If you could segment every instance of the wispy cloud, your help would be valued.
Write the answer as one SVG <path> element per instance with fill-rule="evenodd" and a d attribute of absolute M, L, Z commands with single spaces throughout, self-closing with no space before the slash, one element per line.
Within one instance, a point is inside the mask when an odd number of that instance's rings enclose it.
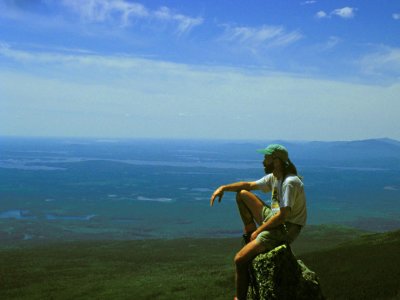
<path fill-rule="evenodd" d="M 341 8 L 335 9 L 328 14 L 327 12 L 323 11 L 318 11 L 315 15 L 316 18 L 318 19 L 331 18 L 332 16 L 336 16 L 345 19 L 351 19 L 355 17 L 355 10 L 356 12 L 357 8 L 348 7 L 345 7 Z"/>
<path fill-rule="evenodd" d="M 326 49 L 331 49 L 335 47 L 340 43 L 342 42 L 342 39 L 338 37 L 334 36 L 330 36 L 325 46 L 326 46 Z"/>
<path fill-rule="evenodd" d="M 127 2 L 123 0 L 110 1 L 104 0 L 63 0 L 62 3 L 64 6 L 69 8 L 80 15 L 83 20 L 90 22 L 101 22 L 112 19 L 118 19 L 124 27 L 129 24 L 129 19 L 132 17 L 148 17 L 150 14 L 146 7 L 140 3 Z"/>
<path fill-rule="evenodd" d="M 314 4 L 318 1 L 314 0 L 308 0 L 300 3 L 302 4 L 300 5 L 307 5 Z"/>
<path fill-rule="evenodd" d="M 156 64 L 165 68 L 175 68 L 180 65 L 161 61 L 150 60 L 143 58 L 120 55 L 109 56 L 96 54 L 88 52 L 70 50 L 69 53 L 66 53 L 67 49 L 64 51 L 45 52 L 41 51 L 31 51 L 16 49 L 5 43 L 0 43 L 0 56 L 8 58 L 14 61 L 22 63 L 39 64 L 79 66 L 86 66 L 84 67 L 96 66 L 111 69 L 127 70 L 138 67 L 145 68 L 149 65 L 154 65 Z"/>
<path fill-rule="evenodd" d="M 83 22 L 87 24 L 104 24 L 124 28 L 128 28 L 144 20 L 148 24 L 155 23 L 158 27 L 159 23 L 170 24 L 176 28 L 176 33 L 179 35 L 190 32 L 195 27 L 201 25 L 205 20 L 201 17 L 193 17 L 179 13 L 169 7 L 163 6 L 157 9 L 151 9 L 140 3 L 125 0 L 42 0 L 32 1 L 32 5 L 29 1 L 9 1 L 3 2 L 0 0 L 0 15 L 14 19 L 34 19 L 45 15 L 43 12 L 50 11 L 53 13 L 52 25 L 55 19 L 59 22 L 62 20 L 67 21 L 69 16 L 77 17 Z M 48 14 L 44 20 L 48 21 Z M 53 18 L 55 14 L 58 18 Z"/>
<path fill-rule="evenodd" d="M 342 39 L 336 36 L 330 36 L 327 41 L 323 43 L 316 46 L 316 49 L 320 51 L 329 51 L 336 47 L 338 45 L 343 41 Z"/>
<path fill-rule="evenodd" d="M 14 60 L 17 61 L 29 61 L 35 58 L 34 57 L 31 53 L 30 53 L 26 51 L 22 51 L 14 49 L 12 49 L 10 45 L 2 42 L 1 44 L 0 42 L 0 55 Z"/>
<path fill-rule="evenodd" d="M 199 17 L 195 18 L 174 12 L 169 8 L 164 6 L 156 10 L 151 10 L 142 4 L 134 2 L 129 2 L 125 0 L 65 0 L 61 3 L 76 13 L 86 22 L 104 22 L 109 21 L 119 23 L 121 26 L 126 27 L 131 25 L 131 23 L 139 19 L 153 20 L 169 22 L 175 22 L 177 25 L 177 33 L 182 34 L 188 32 L 194 27 L 203 23 L 203 18 Z"/>
<path fill-rule="evenodd" d="M 288 32 L 281 26 L 270 26 L 266 25 L 259 27 L 233 26 L 228 25 L 224 25 L 225 31 L 222 40 L 236 43 L 240 44 L 249 48 L 268 47 L 279 47 L 286 46 L 300 40 L 303 36 L 300 32 L 296 31 Z"/>
<path fill-rule="evenodd" d="M 393 13 L 392 16 L 393 19 L 396 20 L 400 20 L 400 13 Z"/>
<path fill-rule="evenodd" d="M 378 50 L 372 53 L 366 55 L 361 58 L 359 62 L 363 72 L 370 75 L 380 75 L 380 76 L 389 74 L 397 76 L 400 76 L 400 48 L 395 48 L 380 46 Z"/>
<path fill-rule="evenodd" d="M 183 33 L 188 32 L 194 27 L 202 24 L 203 22 L 203 18 L 199 17 L 195 18 L 189 17 L 181 14 L 173 13 L 169 8 L 164 6 L 155 11 L 153 15 L 159 20 L 174 21 L 178 23 L 178 30 L 177 28 L 178 33 L 182 34 Z"/>

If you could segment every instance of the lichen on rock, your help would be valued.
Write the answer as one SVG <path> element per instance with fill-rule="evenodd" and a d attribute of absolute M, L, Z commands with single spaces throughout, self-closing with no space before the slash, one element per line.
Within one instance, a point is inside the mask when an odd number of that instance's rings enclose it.
<path fill-rule="evenodd" d="M 281 245 L 266 253 L 261 254 L 254 258 L 250 267 L 251 277 L 249 289 L 247 298 L 252 300 L 277 299 L 300 299 L 305 299 L 309 300 L 314 299 L 325 299 L 322 293 L 317 275 L 312 271 L 306 267 L 304 263 L 300 260 L 296 260 L 289 246 L 285 245 Z"/>

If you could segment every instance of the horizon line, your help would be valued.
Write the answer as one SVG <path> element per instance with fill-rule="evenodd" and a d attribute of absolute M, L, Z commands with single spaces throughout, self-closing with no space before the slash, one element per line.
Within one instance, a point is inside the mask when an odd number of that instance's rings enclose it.
<path fill-rule="evenodd" d="M 192 141 L 237 142 L 279 142 L 300 143 L 323 142 L 321 143 L 342 142 L 349 142 L 374 141 L 392 141 L 400 143 L 400 140 L 394 138 L 386 137 L 377 137 L 354 139 L 332 140 L 318 140 L 296 139 L 275 138 L 267 139 L 256 139 L 234 138 L 211 138 L 199 137 L 195 138 L 191 137 L 121 137 L 99 136 L 44 136 L 36 135 L 32 136 L 16 135 L 4 135 L 0 134 L 0 139 L 42 139 L 57 140 L 64 139 L 87 140 L 97 140 L 98 142 L 105 141 L 103 142 L 118 141 L 141 140 L 154 141 L 158 140 L 171 141 Z"/>

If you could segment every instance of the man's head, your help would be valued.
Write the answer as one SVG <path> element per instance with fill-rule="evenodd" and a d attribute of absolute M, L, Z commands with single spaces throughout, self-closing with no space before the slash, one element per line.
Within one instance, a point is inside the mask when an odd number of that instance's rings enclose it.
<path fill-rule="evenodd" d="M 271 173 L 275 170 L 280 169 L 289 164 L 289 157 L 287 149 L 283 146 L 278 144 L 272 144 L 270 145 L 264 149 L 257 150 L 257 152 L 264 154 L 264 159 L 263 163 L 266 175 L 267 174 Z"/>

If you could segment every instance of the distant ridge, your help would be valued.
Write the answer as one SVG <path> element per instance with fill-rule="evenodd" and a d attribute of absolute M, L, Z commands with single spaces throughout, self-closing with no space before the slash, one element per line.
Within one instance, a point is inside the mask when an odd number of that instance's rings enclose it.
<path fill-rule="evenodd" d="M 285 145 L 288 149 L 292 160 L 296 163 L 311 165 L 316 162 L 322 163 L 327 166 L 339 166 L 400 169 L 400 141 L 389 138 L 379 138 L 349 141 L 307 141 L 273 140 L 258 141 L 252 140 L 198 140 L 150 139 L 146 140 L 140 139 L 123 139 L 113 143 L 107 142 L 101 142 L 97 139 L 70 138 L 38 139 L 32 138 L 0 137 L 3 152 L 8 151 L 23 151 L 28 146 L 34 145 L 39 150 L 46 150 L 47 145 L 56 146 L 60 149 L 75 151 L 77 146 L 81 152 L 83 146 L 91 146 L 96 145 L 96 151 L 108 152 L 113 146 L 117 147 L 122 143 L 126 146 L 122 152 L 133 154 L 134 148 L 143 145 L 155 145 L 151 150 L 155 157 L 159 157 L 159 152 L 165 153 L 166 148 L 170 153 L 183 149 L 197 151 L 209 152 L 212 160 L 218 159 L 218 156 L 228 159 L 236 160 L 238 158 L 260 160 L 260 155 L 254 150 L 266 147 L 269 143 L 279 143 Z"/>
<path fill-rule="evenodd" d="M 400 141 L 394 139 L 388 138 L 378 138 L 380 139 L 376 139 L 390 144 L 394 144 L 400 146 Z"/>
<path fill-rule="evenodd" d="M 280 140 L 250 141 L 231 141 L 224 144 L 220 144 L 218 151 L 221 153 L 239 153 L 245 157 L 252 155 L 255 159 L 259 159 L 259 155 L 255 154 L 255 149 L 263 148 L 272 143 L 278 143 L 286 146 L 289 151 L 290 157 L 295 164 L 311 165 L 322 164 L 326 166 L 368 168 L 400 169 L 400 141 L 388 138 L 376 138 L 370 139 L 347 141 L 302 141 Z"/>
<path fill-rule="evenodd" d="M 296 160 L 309 162 L 313 160 L 325 161 L 331 164 L 344 164 L 351 166 L 384 167 L 390 166 L 396 168 L 400 168 L 400 141 L 387 138 L 379 138 L 377 139 L 372 139 L 349 141 L 335 141 L 331 142 L 317 141 L 298 143 L 289 142 L 286 144 L 292 157 Z"/>

